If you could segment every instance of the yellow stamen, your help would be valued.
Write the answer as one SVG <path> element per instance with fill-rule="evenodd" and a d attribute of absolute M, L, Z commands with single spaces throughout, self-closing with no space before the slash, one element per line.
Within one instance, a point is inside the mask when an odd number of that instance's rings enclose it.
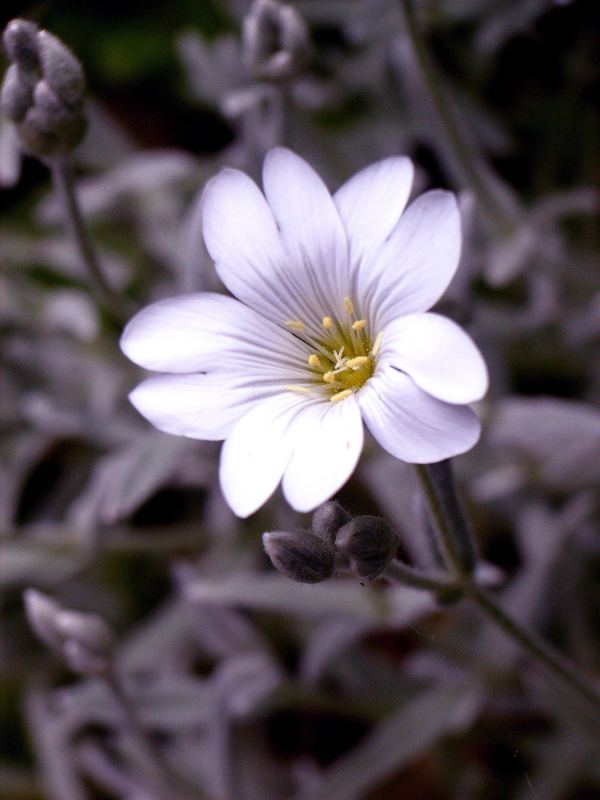
<path fill-rule="evenodd" d="M 349 314 L 353 314 L 355 309 L 354 310 L 354 305 L 351 299 L 347 296 L 343 298 L 343 302 L 346 310 Z"/>
<path fill-rule="evenodd" d="M 330 402 L 335 403 L 350 397 L 354 393 L 350 388 L 345 390 L 341 391 L 334 395 L 330 398 Z"/>
<path fill-rule="evenodd" d="M 297 385 L 289 385 L 285 387 L 288 390 L 301 393 L 309 393 L 310 389 L 306 387 Z"/>
<path fill-rule="evenodd" d="M 356 331 L 358 331 L 363 330 L 366 326 L 367 323 L 365 319 L 360 319 L 355 321 L 352 325 L 352 329 Z"/>
<path fill-rule="evenodd" d="M 331 383 L 335 382 L 336 378 L 336 376 L 334 372 L 333 371 L 329 371 L 323 374 L 323 381 L 327 383 Z"/>
<path fill-rule="evenodd" d="M 286 320 L 285 325 L 292 330 L 300 331 L 304 331 L 305 326 L 303 322 L 299 320 Z"/>
<path fill-rule="evenodd" d="M 371 356 L 376 357 L 380 349 L 383 336 L 383 331 L 377 334 L 375 341 L 371 350 Z"/>
<path fill-rule="evenodd" d="M 365 356 L 360 356 L 347 360 L 345 366 L 348 368 L 358 368 L 365 365 L 369 362 L 369 357 Z"/>
<path fill-rule="evenodd" d="M 325 316 L 324 318 L 323 316 L 322 324 L 325 329 L 329 329 L 333 327 L 333 319 L 329 316 Z"/>
<path fill-rule="evenodd" d="M 309 366 L 313 367 L 317 367 L 317 368 L 322 366 L 319 357 L 315 354 L 311 354 L 308 358 L 308 362 Z"/>

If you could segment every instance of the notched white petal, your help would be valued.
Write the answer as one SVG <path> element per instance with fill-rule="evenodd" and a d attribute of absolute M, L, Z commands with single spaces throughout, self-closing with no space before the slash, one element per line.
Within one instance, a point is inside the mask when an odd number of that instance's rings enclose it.
<path fill-rule="evenodd" d="M 198 375 L 166 375 L 154 376 L 145 380 L 130 393 L 129 398 L 136 409 L 158 429 L 167 433 L 198 439 L 219 441 L 226 438 L 237 421 L 258 402 L 269 394 L 269 390 L 240 381 L 234 383 L 226 381 L 221 374 Z"/>
<path fill-rule="evenodd" d="M 446 191 L 432 190 L 420 196 L 408 207 L 389 237 L 371 261 L 359 275 L 359 285 L 365 301 L 371 308 L 381 326 L 402 315 L 428 310 L 440 299 L 455 274 L 460 258 L 462 237 L 460 215 L 454 194 Z"/>
<path fill-rule="evenodd" d="M 303 397 L 286 393 L 267 400 L 258 405 L 238 422 L 222 448 L 219 474 L 221 487 L 226 500 L 236 515 L 243 518 L 247 517 L 263 505 L 277 488 L 291 455 L 297 432 L 294 425 L 297 416 L 308 401 Z"/>
<path fill-rule="evenodd" d="M 419 387 L 434 397 L 448 403 L 463 404 L 477 401 L 485 395 L 488 387 L 488 376 L 486 364 L 478 348 L 469 336 L 454 322 L 440 315 L 430 312 L 410 315 L 397 319 L 386 328 L 381 356 L 381 360 L 407 373 Z"/>
<path fill-rule="evenodd" d="M 338 189 L 334 195 L 334 200 L 345 227 L 350 247 L 351 263 L 356 264 L 363 255 L 371 255 L 388 237 L 398 222 L 408 200 L 413 182 L 414 166 L 408 157 L 394 156 L 375 163 L 359 171 Z"/>
<path fill-rule="evenodd" d="M 336 403 L 322 403 L 305 408 L 295 421 L 296 439 L 294 451 L 283 478 L 283 490 L 286 498 L 296 511 L 309 512 L 333 496 L 349 479 L 358 461 L 363 445 L 363 426 L 359 407 L 355 395 Z"/>
<path fill-rule="evenodd" d="M 432 463 L 461 454 L 474 446 L 480 437 L 480 424 L 476 415 L 466 406 L 448 404 L 434 398 L 418 387 L 410 377 L 390 367 L 384 367 L 365 386 L 358 395 L 362 413 L 368 428 L 381 446 L 394 456 L 409 463 Z"/>

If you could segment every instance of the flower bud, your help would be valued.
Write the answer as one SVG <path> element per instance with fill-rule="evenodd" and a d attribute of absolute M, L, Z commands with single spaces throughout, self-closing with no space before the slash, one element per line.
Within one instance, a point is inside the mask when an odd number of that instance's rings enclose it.
<path fill-rule="evenodd" d="M 12 63 L 5 75 L 0 96 L 0 107 L 3 113 L 16 124 L 16 129 L 23 145 L 34 155 L 46 157 L 68 152 L 79 144 L 85 131 L 85 119 L 83 113 L 83 100 L 85 84 L 83 70 L 78 60 L 60 40 L 51 34 L 24 20 L 13 20 L 7 27 L 4 34 L 5 49 Z"/>
<path fill-rule="evenodd" d="M 281 4 L 276 0 L 255 0 L 250 11 L 244 20 L 242 35 L 243 51 L 246 62 L 257 78 L 272 81 L 286 80 L 295 75 L 305 60 L 308 47 L 308 32 L 305 22 L 293 7 Z"/>
<path fill-rule="evenodd" d="M 273 565 L 280 573 L 295 581 L 303 583 L 316 583 L 330 578 L 333 574 L 335 563 L 335 551 L 332 545 L 322 540 L 313 534 L 304 532 L 297 533 L 293 532 L 276 531 L 263 534 L 263 546 Z"/>
<path fill-rule="evenodd" d="M 85 82 L 83 70 L 80 63 L 70 50 L 56 37 L 47 31 L 41 30 L 38 35 L 39 53 L 42 73 L 49 85 L 64 104 L 73 107 L 79 106 L 82 102 L 85 89 Z"/>
<path fill-rule="evenodd" d="M 3 35 L 3 45 L 9 61 L 17 64 L 25 70 L 31 71 L 39 69 L 38 28 L 33 22 L 21 19 L 15 19 L 8 23 Z"/>
<path fill-rule="evenodd" d="M 14 122 L 20 122 L 24 117 L 33 102 L 33 90 L 34 82 L 30 73 L 25 72 L 14 62 L 6 71 L 0 94 L 0 108 L 2 112 L 6 117 Z"/>
<path fill-rule="evenodd" d="M 359 516 L 344 525 L 339 530 L 335 542 L 337 550 L 347 557 L 356 573 L 361 577 L 371 580 L 381 574 L 389 563 L 395 556 L 398 546 L 398 536 L 387 521 L 373 516 Z"/>
<path fill-rule="evenodd" d="M 314 512 L 312 520 L 312 530 L 314 534 L 324 541 L 333 543 L 336 535 L 340 527 L 351 520 L 351 516 L 344 510 L 340 504 L 334 501 L 328 501 L 322 505 Z"/>
<path fill-rule="evenodd" d="M 65 609 L 59 604 L 47 596 L 33 589 L 28 589 L 24 595 L 25 606 L 28 620 L 34 632 L 42 642 L 63 659 L 69 668 L 76 672 L 90 676 L 97 676 L 107 671 L 113 646 L 113 636 L 105 622 L 98 615 L 82 613 Z"/>

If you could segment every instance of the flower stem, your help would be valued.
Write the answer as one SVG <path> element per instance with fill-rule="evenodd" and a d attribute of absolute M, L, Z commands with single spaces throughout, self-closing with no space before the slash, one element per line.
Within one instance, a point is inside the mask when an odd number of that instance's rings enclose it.
<path fill-rule="evenodd" d="M 112 289 L 105 277 L 99 262 L 96 251 L 83 218 L 75 191 L 71 164 L 66 157 L 55 157 L 50 163 L 50 167 L 54 186 L 63 208 L 67 227 L 72 238 L 76 245 L 82 260 L 85 265 L 92 290 L 99 303 L 111 317 L 120 323 L 128 318 L 132 311 L 125 302 L 123 298 Z"/>
<path fill-rule="evenodd" d="M 445 460 L 435 464 L 416 465 L 416 470 L 429 505 L 435 528 L 438 533 L 445 552 L 452 565 L 459 575 L 466 576 L 471 575 L 476 565 L 476 550 L 470 526 L 462 509 L 456 490 L 450 460 Z"/>
<path fill-rule="evenodd" d="M 483 612 L 531 655 L 557 677 L 600 710 L 600 688 L 596 688 L 580 671 L 577 667 L 536 634 L 524 628 L 497 604 L 487 591 L 477 584 L 477 578 L 472 576 L 476 566 L 476 553 L 469 525 L 458 498 L 450 467 L 450 461 L 444 461 L 437 464 L 416 467 L 445 550 L 457 574 L 458 588 L 474 601 L 479 608 Z"/>
<path fill-rule="evenodd" d="M 474 156 L 472 145 L 465 141 L 455 117 L 455 112 L 443 89 L 444 83 L 436 64 L 421 34 L 415 12 L 413 0 L 400 0 L 399 4 L 405 31 L 413 51 L 416 65 L 431 100 L 433 108 L 451 151 L 457 172 L 480 200 L 482 208 L 492 222 L 504 221 L 505 213 L 494 193 L 482 178 L 477 167 L 477 160 Z"/>
<path fill-rule="evenodd" d="M 442 594 L 461 589 L 461 582 L 453 579 L 446 574 L 429 574 L 397 560 L 393 560 L 385 569 L 383 576 L 394 583 L 398 583 L 415 588 L 433 592 L 438 594 Z"/>
<path fill-rule="evenodd" d="M 593 685 L 585 676 L 581 674 L 578 668 L 535 633 L 524 628 L 500 607 L 490 595 L 480 587 L 468 582 L 464 587 L 466 595 L 470 597 L 484 613 L 535 658 L 546 666 L 548 670 L 554 674 L 597 708 L 600 712 L 600 690 Z"/>

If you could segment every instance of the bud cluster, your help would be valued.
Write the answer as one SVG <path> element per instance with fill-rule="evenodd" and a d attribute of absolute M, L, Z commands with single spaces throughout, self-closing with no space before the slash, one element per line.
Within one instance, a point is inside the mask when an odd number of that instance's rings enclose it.
<path fill-rule="evenodd" d="M 294 77 L 304 64 L 309 47 L 308 31 L 304 20 L 292 6 L 279 3 L 278 0 L 255 0 L 243 24 L 242 41 L 245 60 L 255 77 L 260 80 L 277 82 L 287 80 Z"/>
<path fill-rule="evenodd" d="M 66 609 L 49 597 L 33 589 L 28 589 L 24 595 L 25 607 L 28 620 L 34 632 L 45 645 L 62 658 L 68 667 L 74 672 L 92 677 L 103 675 L 108 671 L 113 644 L 112 633 L 104 621 L 97 615 L 78 612 Z"/>
<path fill-rule="evenodd" d="M 387 521 L 373 516 L 360 516 L 353 518 L 336 502 L 330 501 L 321 506 L 313 515 L 311 531 L 290 532 L 286 531 L 267 532 L 263 536 L 263 547 L 276 569 L 290 579 L 304 583 L 317 583 L 332 577 L 336 568 L 350 568 L 361 578 L 372 580 L 380 575 L 395 556 L 398 546 L 398 536 Z"/>
<path fill-rule="evenodd" d="M 15 123 L 20 138 L 25 147 L 37 156 L 46 157 L 70 151 L 79 143 L 85 130 L 85 121 L 83 110 L 85 83 L 82 67 L 76 57 L 58 38 L 27 20 L 15 19 L 8 24 L 3 35 L 3 45 L 10 64 L 6 72 L 0 93 L 0 109 L 4 115 Z"/>

